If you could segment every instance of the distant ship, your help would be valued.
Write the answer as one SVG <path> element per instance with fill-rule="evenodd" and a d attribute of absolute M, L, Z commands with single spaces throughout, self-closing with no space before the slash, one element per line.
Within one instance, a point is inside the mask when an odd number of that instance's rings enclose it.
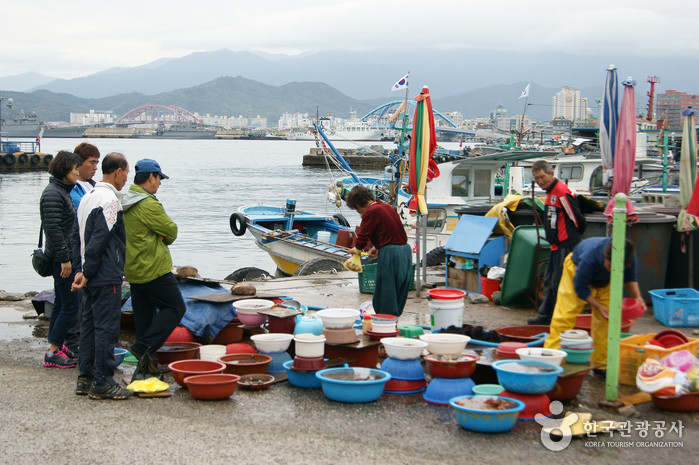
<path fill-rule="evenodd" d="M 87 126 L 65 126 L 61 127 L 47 127 L 44 129 L 42 137 L 45 138 L 81 138 L 84 136 Z"/>
<path fill-rule="evenodd" d="M 325 130 L 325 133 L 331 141 L 379 141 L 386 140 L 384 133 L 380 129 L 372 127 L 369 123 L 358 120 L 351 120 L 346 122 L 341 126 Z M 286 137 L 287 140 L 315 140 L 315 133 L 311 130 L 300 132 L 295 132 L 289 133 Z"/>
<path fill-rule="evenodd" d="M 213 139 L 215 135 L 218 131 L 215 129 L 201 129 L 195 126 L 178 124 L 167 127 L 158 127 L 155 131 L 147 133 L 138 133 L 134 134 L 133 138 L 158 139 Z"/>
<path fill-rule="evenodd" d="M 35 138 L 41 135 L 42 125 L 38 120 L 36 112 L 25 112 L 24 110 L 14 111 L 14 103 L 12 98 L 8 98 L 4 110 L 0 112 L 2 117 L 0 120 L 0 136 L 11 138 Z"/>

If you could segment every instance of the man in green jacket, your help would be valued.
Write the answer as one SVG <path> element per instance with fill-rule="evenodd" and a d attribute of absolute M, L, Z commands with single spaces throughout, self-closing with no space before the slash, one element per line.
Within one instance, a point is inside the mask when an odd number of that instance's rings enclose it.
<path fill-rule="evenodd" d="M 156 161 L 151 159 L 143 159 L 136 162 L 134 183 L 122 200 L 124 212 L 123 217 L 126 230 L 126 253 L 124 274 L 131 287 L 131 294 L 134 317 L 136 340 L 130 350 L 140 361 L 133 379 L 147 379 L 147 374 L 158 375 L 157 368 L 154 364 L 155 354 L 178 324 L 185 312 L 185 305 L 175 277 L 172 272 L 172 261 L 168 247 L 176 239 L 178 230 L 177 226 L 166 213 L 162 205 L 155 196 L 162 179 L 168 179 Z"/>

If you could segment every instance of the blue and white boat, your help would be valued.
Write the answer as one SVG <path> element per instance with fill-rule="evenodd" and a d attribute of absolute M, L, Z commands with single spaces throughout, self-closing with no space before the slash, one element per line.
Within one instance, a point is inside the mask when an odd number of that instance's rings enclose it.
<path fill-rule="evenodd" d="M 242 206 L 230 216 L 230 228 L 235 236 L 242 236 L 248 231 L 255 239 L 256 245 L 268 253 L 283 274 L 293 275 L 299 266 L 317 259 L 328 259 L 341 263 L 351 256 L 352 244 L 354 237 L 354 230 L 340 213 L 330 217 L 295 209 L 295 201 L 289 199 L 285 207 L 268 206 L 264 205 Z"/>

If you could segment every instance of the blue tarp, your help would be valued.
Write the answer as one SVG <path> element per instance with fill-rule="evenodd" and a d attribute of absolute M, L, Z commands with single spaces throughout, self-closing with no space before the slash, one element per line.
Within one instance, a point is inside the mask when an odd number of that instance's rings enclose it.
<path fill-rule="evenodd" d="M 220 292 L 230 292 L 218 284 L 203 284 L 190 282 L 180 283 L 178 284 L 186 306 L 186 311 L 179 325 L 186 327 L 194 336 L 213 339 L 227 324 L 233 320 L 236 315 L 234 307 L 231 302 L 225 303 L 217 303 L 207 302 L 195 299 L 188 299 L 189 296 L 209 294 Z M 122 307 L 122 311 L 133 311 L 130 297 Z"/>

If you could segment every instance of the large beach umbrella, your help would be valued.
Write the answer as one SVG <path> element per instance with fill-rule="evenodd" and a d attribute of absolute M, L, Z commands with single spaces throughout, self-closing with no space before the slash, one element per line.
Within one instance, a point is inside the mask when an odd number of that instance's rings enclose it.
<path fill-rule="evenodd" d="M 413 128 L 411 138 L 409 160 L 409 186 L 413 198 L 410 202 L 419 216 L 427 214 L 427 205 L 425 199 L 425 191 L 431 159 L 436 148 L 436 138 L 434 118 L 431 100 L 428 87 L 424 86 L 420 94 L 414 98 L 417 102 L 413 122 Z"/>
<path fill-rule="evenodd" d="M 628 195 L 634 174 L 635 167 L 636 135 L 635 95 L 634 87 L 637 83 L 629 78 L 623 82 L 624 89 L 615 142 L 613 157 L 614 174 L 611 195 L 612 199 L 618 192 Z M 638 217 L 631 202 L 627 198 L 627 222 L 638 222 Z M 605 214 L 611 218 L 613 216 L 614 202 L 610 201 L 605 210 Z"/>
<path fill-rule="evenodd" d="M 608 184 L 614 173 L 613 158 L 618 120 L 618 81 L 616 68 L 612 65 L 607 70 L 607 74 L 602 101 L 600 118 L 599 137 L 599 141 L 603 170 L 603 176 L 604 186 Z"/>
<path fill-rule="evenodd" d="M 699 112 L 690 107 L 682 111 L 682 115 L 684 115 L 684 121 L 681 152 L 680 157 L 679 178 L 681 210 L 678 215 L 677 226 L 678 231 L 690 231 L 699 229 L 699 225 L 697 222 L 697 216 L 699 216 L 699 190 L 695 190 L 695 186 L 697 173 L 697 146 L 696 123 L 695 117 Z"/>

